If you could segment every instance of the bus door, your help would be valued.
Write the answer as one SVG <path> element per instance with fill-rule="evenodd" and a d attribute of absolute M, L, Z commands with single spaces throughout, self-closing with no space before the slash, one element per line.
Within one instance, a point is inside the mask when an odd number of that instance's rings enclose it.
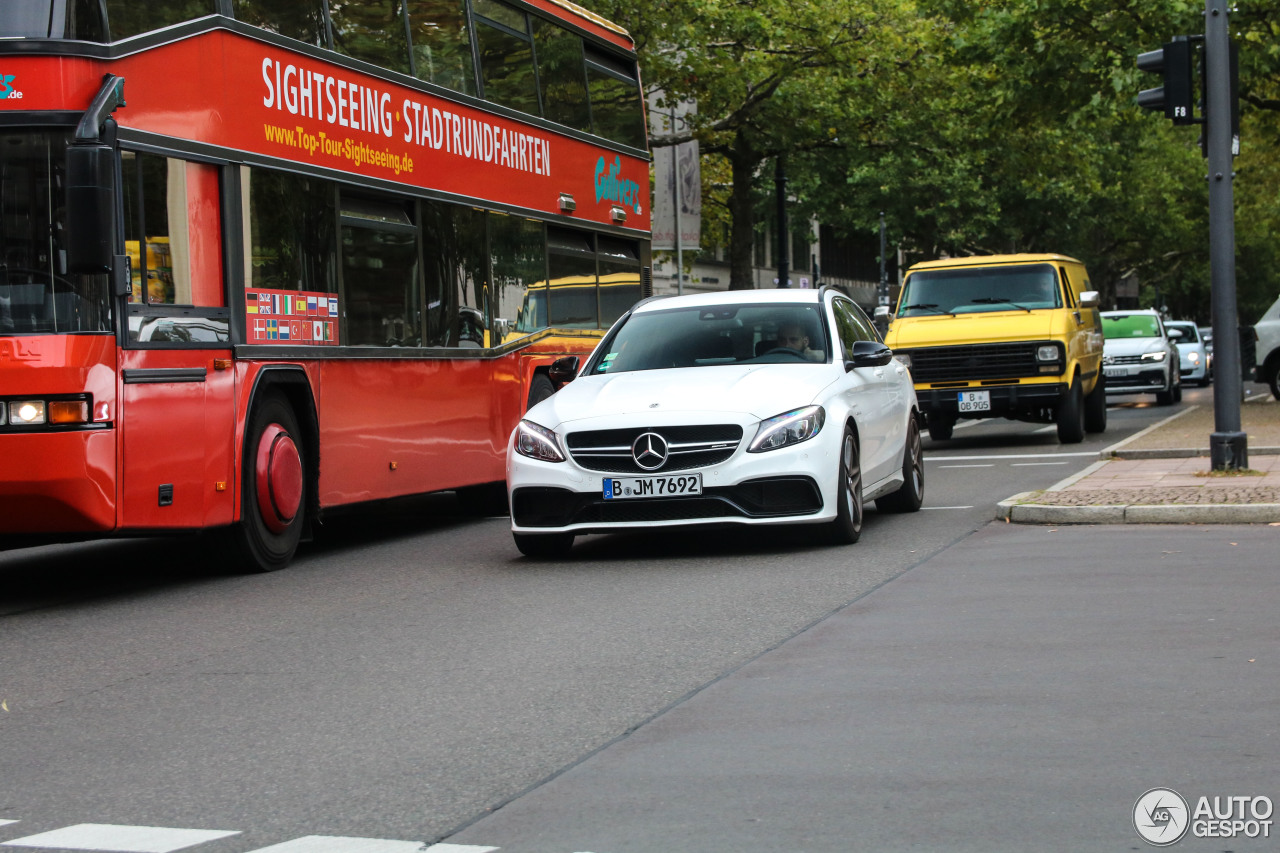
<path fill-rule="evenodd" d="M 125 249 L 132 263 L 133 279 L 126 312 L 121 364 L 121 430 L 120 527 L 131 530 L 189 528 L 224 525 L 233 522 L 237 480 L 234 462 L 235 422 L 235 373 L 230 341 L 230 317 L 223 284 L 218 167 L 125 150 L 122 155 Z"/>

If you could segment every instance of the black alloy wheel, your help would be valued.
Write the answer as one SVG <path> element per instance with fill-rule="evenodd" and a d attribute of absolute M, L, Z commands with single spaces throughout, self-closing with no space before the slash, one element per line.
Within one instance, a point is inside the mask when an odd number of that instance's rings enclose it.
<path fill-rule="evenodd" d="M 852 429 L 846 426 L 842 440 L 837 485 L 837 516 L 830 524 L 830 536 L 834 544 L 853 544 L 859 540 L 862 532 L 864 513 L 864 506 L 859 448 Z"/>
<path fill-rule="evenodd" d="M 922 507 L 924 492 L 924 472 L 922 444 L 918 425 L 914 413 L 910 417 L 905 445 L 902 470 L 904 481 L 902 486 L 892 493 L 876 499 L 876 505 L 880 511 L 894 513 L 916 512 Z"/>

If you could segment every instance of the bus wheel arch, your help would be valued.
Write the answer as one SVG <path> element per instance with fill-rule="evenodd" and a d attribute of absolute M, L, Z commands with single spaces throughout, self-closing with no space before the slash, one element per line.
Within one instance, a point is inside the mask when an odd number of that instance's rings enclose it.
<path fill-rule="evenodd" d="M 248 411 L 241 460 L 241 519 L 232 529 L 232 538 L 246 570 L 263 572 L 281 569 L 291 562 L 299 542 L 309 537 L 310 529 L 318 514 L 318 427 L 306 375 L 299 369 L 268 369 L 260 373 Z"/>

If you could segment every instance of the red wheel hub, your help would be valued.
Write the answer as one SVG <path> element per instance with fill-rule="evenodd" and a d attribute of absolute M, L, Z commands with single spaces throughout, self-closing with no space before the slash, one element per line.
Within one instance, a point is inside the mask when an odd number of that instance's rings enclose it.
<path fill-rule="evenodd" d="M 302 503 L 303 473 L 301 459 L 296 445 L 286 430 L 278 424 L 272 423 L 263 431 L 256 450 L 255 464 L 258 508 L 260 515 L 268 529 L 275 533 L 282 533 L 297 516 Z"/>

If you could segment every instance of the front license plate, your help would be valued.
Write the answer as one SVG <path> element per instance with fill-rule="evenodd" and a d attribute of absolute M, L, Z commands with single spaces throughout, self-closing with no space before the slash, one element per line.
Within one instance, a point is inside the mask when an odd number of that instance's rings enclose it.
<path fill-rule="evenodd" d="M 607 500 L 650 497 L 702 495 L 702 486 L 701 473 L 688 474 L 662 477 L 656 476 L 617 478 L 604 478 L 603 483 L 603 497 Z"/>
<path fill-rule="evenodd" d="M 1111 378 L 1128 376 L 1129 372 L 1128 369 L 1123 367 L 1116 367 L 1112 368 L 1104 368 L 1104 376 Z"/>
<path fill-rule="evenodd" d="M 991 407 L 990 404 L 990 391 L 966 391 L 964 392 L 958 392 L 959 410 L 961 413 L 968 412 L 989 411 Z"/>

